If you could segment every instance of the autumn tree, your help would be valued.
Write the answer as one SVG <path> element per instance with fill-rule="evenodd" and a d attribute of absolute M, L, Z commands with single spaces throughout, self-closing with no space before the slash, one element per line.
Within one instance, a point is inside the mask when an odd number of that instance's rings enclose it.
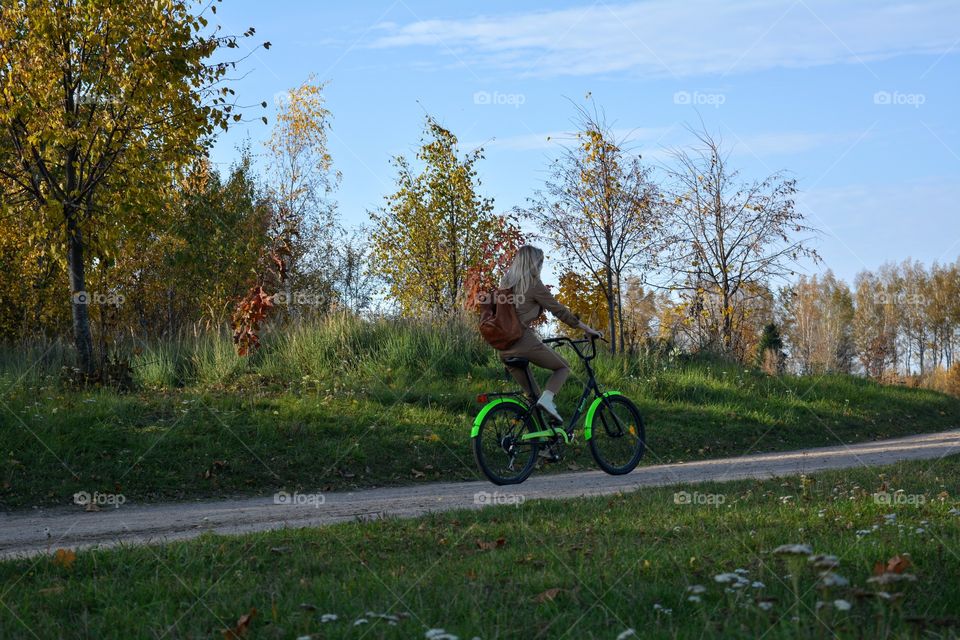
<path fill-rule="evenodd" d="M 602 292 L 606 302 L 606 325 L 613 350 L 624 350 L 622 301 L 624 281 L 629 274 L 641 274 L 650 267 L 660 250 L 661 224 L 656 190 L 650 179 L 650 172 L 638 156 L 627 152 L 624 139 L 618 139 L 600 112 L 579 108 L 576 123 L 578 130 L 573 143 L 565 147 L 560 157 L 553 162 L 544 188 L 536 194 L 526 214 L 543 236 L 560 252 L 561 262 L 567 270 L 588 274 Z"/>
<path fill-rule="evenodd" d="M 237 47 L 240 38 L 253 36 L 253 28 L 241 36 L 224 35 L 217 29 L 207 30 L 207 16 L 194 13 L 194 4 L 181 0 L 123 3 L 112 0 L 11 0 L 0 7 L 0 133 L 5 151 L 0 158 L 0 183 L 5 207 L 20 206 L 29 219 L 28 240 L 49 239 L 49 253 L 65 263 L 72 303 L 72 329 L 81 367 L 88 373 L 95 367 L 88 311 L 84 296 L 91 251 L 112 256 L 117 230 L 158 209 L 154 202 L 169 186 L 176 168 L 198 156 L 216 129 L 242 118 L 225 83 L 236 61 L 224 61 L 220 50 Z"/>
<path fill-rule="evenodd" d="M 706 132 L 696 133 L 700 146 L 691 150 L 678 150 L 673 155 L 674 165 L 667 169 L 667 190 L 672 209 L 673 242 L 669 265 L 675 279 L 675 288 L 692 300 L 700 312 L 708 313 L 716 347 L 720 352 L 731 355 L 736 351 L 735 326 L 740 303 L 754 299 L 750 291 L 762 291 L 764 283 L 791 275 L 795 265 L 801 258 L 820 259 L 808 242 L 815 230 L 806 224 L 804 214 L 795 209 L 796 182 L 777 172 L 761 180 L 745 181 L 727 165 L 728 154 L 723 152 L 719 141 Z"/>
<path fill-rule="evenodd" d="M 608 321 L 608 303 L 607 298 L 600 284 L 605 278 L 599 280 L 591 275 L 585 276 L 571 270 L 567 270 L 559 275 L 556 298 L 574 312 L 582 321 L 591 326 L 599 326 Z"/>
<path fill-rule="evenodd" d="M 851 373 L 855 351 L 853 341 L 854 301 L 848 286 L 829 270 L 820 276 L 801 276 L 795 283 L 781 290 L 779 316 L 788 347 L 791 362 L 801 374 L 832 372 Z"/>
<path fill-rule="evenodd" d="M 339 182 L 340 176 L 333 168 L 333 160 L 329 151 L 328 134 L 331 124 L 331 113 L 326 107 L 323 95 L 324 85 L 312 78 L 287 92 L 280 106 L 272 133 L 267 143 L 267 189 L 273 212 L 270 231 L 286 274 L 284 301 L 291 304 L 285 308 L 295 312 L 301 306 L 296 303 L 299 298 L 320 303 L 311 305 L 325 311 L 334 297 L 334 279 L 336 271 L 337 243 L 335 239 L 344 235 L 338 227 L 335 204 L 329 197 Z"/>
<path fill-rule="evenodd" d="M 205 157 L 198 160 L 178 177 L 163 217 L 165 225 L 160 229 L 129 226 L 118 236 L 116 258 L 107 269 L 99 262 L 91 275 L 116 283 L 126 298 L 122 307 L 124 325 L 152 335 L 172 335 L 191 324 L 218 331 L 228 321 L 234 303 L 247 289 L 251 272 L 256 266 L 261 250 L 268 242 L 269 206 L 253 172 L 251 151 L 245 146 L 234 164 L 222 176 Z"/>
<path fill-rule="evenodd" d="M 898 359 L 896 355 L 896 344 L 898 317 L 894 301 L 896 297 L 888 277 L 886 284 L 878 274 L 864 271 L 857 274 L 854 282 L 855 292 L 854 334 L 858 357 L 864 372 L 870 377 L 881 378 L 890 366 L 894 368 Z"/>
<path fill-rule="evenodd" d="M 432 314 L 449 314 L 464 304 L 465 284 L 473 266 L 493 261 L 490 253 L 498 239 L 509 233 L 519 233 L 512 219 L 493 213 L 493 200 L 480 195 L 476 164 L 484 156 L 481 148 L 460 156 L 456 136 L 427 115 L 424 134 L 415 159 L 423 166 L 418 170 L 406 157 L 398 156 L 393 162 L 398 171 L 396 192 L 387 196 L 385 206 L 371 214 L 374 227 L 372 233 L 373 257 L 376 272 L 383 278 L 389 294 L 403 315 Z"/>

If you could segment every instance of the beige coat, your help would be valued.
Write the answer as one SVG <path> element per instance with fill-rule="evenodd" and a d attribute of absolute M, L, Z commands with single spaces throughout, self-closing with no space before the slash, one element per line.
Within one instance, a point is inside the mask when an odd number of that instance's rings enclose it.
<path fill-rule="evenodd" d="M 535 279 L 524 294 L 517 294 L 516 306 L 517 314 L 521 323 L 526 327 L 542 314 L 544 310 L 548 311 L 563 323 L 573 328 L 578 328 L 580 319 L 564 305 L 555 299 L 540 279 Z"/>

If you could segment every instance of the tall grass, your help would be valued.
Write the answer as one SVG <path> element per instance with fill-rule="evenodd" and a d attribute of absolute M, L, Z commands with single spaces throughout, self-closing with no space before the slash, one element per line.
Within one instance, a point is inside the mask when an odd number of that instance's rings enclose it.
<path fill-rule="evenodd" d="M 0 349 L 0 384 L 4 390 L 16 387 L 33 388 L 47 385 L 60 379 L 62 375 L 64 367 L 70 368 L 76 365 L 75 351 L 72 346 L 61 340 L 50 340 L 42 339 L 31 343 L 12 345 Z"/>
<path fill-rule="evenodd" d="M 224 331 L 195 335 L 189 334 L 140 342 L 137 350 L 119 351 L 113 355 L 129 361 L 135 382 L 142 388 L 157 390 L 187 387 L 205 388 L 229 385 L 246 373 L 291 385 L 306 380 L 327 380 L 376 376 L 380 379 L 417 376 L 428 370 L 440 378 L 467 374 L 473 367 L 492 364 L 493 351 L 482 342 L 468 319 L 457 317 L 430 321 L 388 318 L 364 319 L 348 314 L 334 314 L 300 323 L 267 327 L 263 335 L 261 348 L 249 357 L 237 356 L 230 334 Z M 61 378 L 61 367 L 74 365 L 73 348 L 62 342 L 40 343 L 30 345 L 0 348 L 0 380 L 29 387 Z"/>

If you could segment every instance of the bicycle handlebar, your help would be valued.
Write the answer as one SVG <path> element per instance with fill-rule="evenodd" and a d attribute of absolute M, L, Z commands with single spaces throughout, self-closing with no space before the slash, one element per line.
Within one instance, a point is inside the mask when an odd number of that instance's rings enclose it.
<path fill-rule="evenodd" d="M 549 344 L 569 344 L 581 359 L 586 360 L 590 360 L 596 357 L 596 347 L 595 342 L 598 338 L 605 342 L 609 342 L 601 336 L 591 334 L 584 338 L 575 340 L 566 336 L 560 336 L 544 339 L 542 343 Z M 580 351 L 576 345 L 590 343 L 593 352 L 588 356 Z"/>

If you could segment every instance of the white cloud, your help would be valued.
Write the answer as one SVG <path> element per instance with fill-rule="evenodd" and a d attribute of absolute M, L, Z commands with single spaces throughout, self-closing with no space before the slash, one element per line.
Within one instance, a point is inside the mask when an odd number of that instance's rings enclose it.
<path fill-rule="evenodd" d="M 401 25 L 383 24 L 371 46 L 379 48 L 425 46 L 465 64 L 505 69 L 528 76 L 579 75 L 629 71 L 648 76 L 682 76 L 749 72 L 780 67 L 806 67 L 837 63 L 865 63 L 899 55 L 920 53 L 943 54 L 959 43 L 956 26 L 960 21 L 960 3 L 955 0 L 928 0 L 920 2 L 861 0 L 737 0 L 725 3 L 708 0 L 649 0 L 618 5 L 600 1 L 592 5 L 575 8 L 453 20 L 421 20 Z"/>

